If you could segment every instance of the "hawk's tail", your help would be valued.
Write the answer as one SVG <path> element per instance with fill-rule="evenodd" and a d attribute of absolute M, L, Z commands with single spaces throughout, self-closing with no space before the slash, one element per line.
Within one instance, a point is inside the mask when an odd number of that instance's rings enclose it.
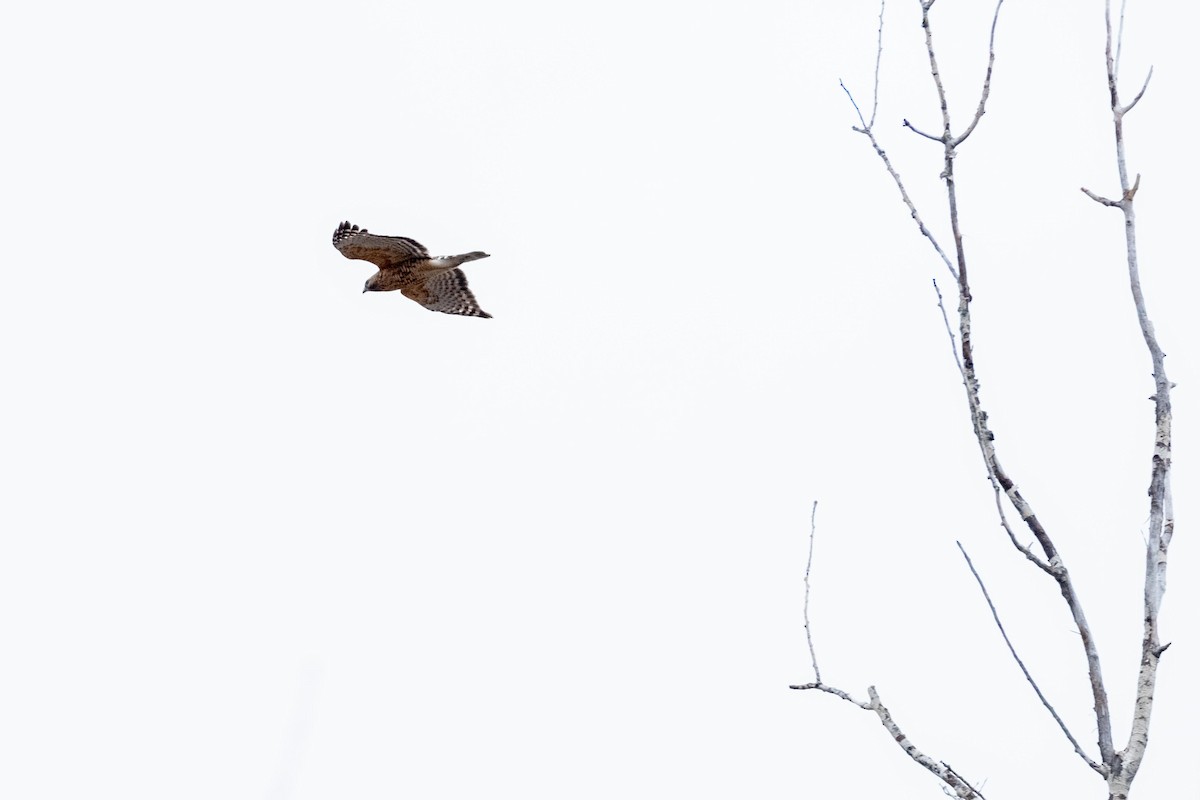
<path fill-rule="evenodd" d="M 469 253 L 451 256 L 441 256 L 436 259 L 440 266 L 455 267 L 467 262 L 489 257 L 489 254 L 479 251 L 475 251 Z"/>

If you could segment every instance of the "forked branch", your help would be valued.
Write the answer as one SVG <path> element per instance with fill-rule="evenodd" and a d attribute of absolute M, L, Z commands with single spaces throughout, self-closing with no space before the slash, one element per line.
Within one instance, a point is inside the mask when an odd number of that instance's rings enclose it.
<path fill-rule="evenodd" d="M 945 183 L 949 208 L 949 222 L 954 239 L 956 260 L 951 269 L 956 278 L 959 290 L 957 343 L 947 318 L 947 331 L 952 343 L 957 345 L 956 362 L 963 379 L 972 426 L 996 497 L 997 512 L 1002 526 L 1015 548 L 1042 571 L 1054 578 L 1079 630 L 1093 694 L 1101 765 L 1110 763 L 1113 751 L 1109 705 L 1100 667 L 1099 654 L 1081 603 L 1060 553 L 1032 507 L 999 461 L 994 436 L 988 425 L 988 415 L 983 409 L 974 354 L 970 305 L 972 297 L 960 219 L 954 166 L 958 148 L 976 129 L 984 114 L 990 96 L 995 60 L 995 36 L 1003 0 L 998 0 L 993 15 L 989 38 L 987 66 L 978 104 L 970 122 L 960 135 L 954 135 L 949 105 L 936 54 L 930 14 L 933 2 L 921 0 L 922 20 L 930 73 L 937 95 L 942 121 L 941 136 L 935 136 L 920 130 L 906 120 L 904 125 L 926 138 L 939 140 L 943 145 L 943 170 L 940 176 Z M 1000 497 L 1002 493 L 1036 540 L 1042 552 L 1040 556 L 1019 541 L 1009 524 Z M 882 151 L 869 130 L 865 130 L 877 151 Z M 889 163 L 889 172 L 898 179 Z"/>
<path fill-rule="evenodd" d="M 957 137 L 952 144 L 956 146 L 962 144 L 974 130 L 984 115 L 987 101 L 991 90 L 991 82 L 995 57 L 995 51 L 994 46 L 996 29 L 1000 11 L 1003 0 L 998 0 L 993 16 L 989 38 L 989 47 L 988 62 L 979 102 L 974 117 L 964 132 Z"/>
<path fill-rule="evenodd" d="M 936 761 L 919 750 L 905 735 L 894 720 L 887 708 L 883 706 L 874 686 L 868 687 L 869 702 L 859 701 L 843 690 L 824 684 L 821 679 L 809 623 L 810 586 L 809 582 L 815 538 L 815 516 L 817 504 L 814 500 L 810 528 L 809 552 L 805 572 L 804 621 L 815 681 L 811 683 L 791 685 L 790 689 L 819 691 L 835 696 L 860 708 L 875 712 L 881 723 L 910 758 L 931 772 L 959 797 L 965 800 L 984 800 L 983 795 L 945 762 Z"/>
<path fill-rule="evenodd" d="M 1093 694 L 1101 762 L 1107 764 L 1112 756 L 1111 718 L 1106 691 L 1101 673 L 1099 654 L 1081 603 L 1062 558 L 1048 533 L 1038 518 L 1031 504 L 1021 493 L 998 459 L 994 435 L 987 425 L 988 417 L 982 406 L 973 349 L 970 304 L 972 300 L 966 256 L 960 224 L 954 168 L 957 148 L 982 117 L 990 91 L 994 50 L 996 19 L 1003 1 L 997 3 L 992 26 L 992 39 L 989 44 L 989 65 L 980 102 L 971 125 L 958 137 L 952 136 L 948 102 L 937 64 L 928 4 L 922 3 L 926 44 L 931 74 L 942 111 L 944 138 L 944 168 L 941 176 L 946 186 L 950 223 L 955 239 L 958 273 L 959 302 L 958 307 L 961 359 L 958 363 L 963 377 L 973 429 L 991 481 L 1000 488 L 1042 548 L 1045 561 L 1032 557 L 1028 548 L 1023 548 L 1009 529 L 1001 505 L 997 504 L 1002 523 L 1017 549 L 1055 579 L 1080 633 Z"/>
<path fill-rule="evenodd" d="M 872 113 L 869 122 L 864 116 L 853 95 L 843 82 L 838 82 L 854 108 L 861 127 L 852 126 L 852 130 L 866 136 L 875 152 L 879 156 L 898 189 L 905 204 L 922 235 L 926 237 L 951 274 L 957 280 L 958 276 L 955 267 L 933 234 L 925 224 L 907 191 L 900 176 L 874 134 L 874 126 L 878 104 L 879 86 L 879 74 L 882 55 L 883 28 L 885 0 L 881 0 L 880 9 L 873 91 Z"/>
<path fill-rule="evenodd" d="M 1174 528 L 1170 473 L 1172 454 L 1171 384 L 1164 369 L 1164 357 L 1147 312 L 1138 269 L 1134 201 L 1140 186 L 1140 174 L 1131 184 L 1126 167 L 1123 127 L 1124 117 L 1144 98 L 1153 70 L 1149 70 L 1140 90 L 1128 104 L 1121 104 L 1117 76 L 1121 44 L 1119 32 L 1114 42 L 1110 0 L 1105 3 L 1106 41 L 1105 53 L 1114 126 L 1120 194 L 1116 200 L 1082 189 L 1093 201 L 1122 210 L 1125 222 L 1127 266 L 1138 322 L 1151 357 L 1155 384 L 1155 435 L 1150 487 L 1150 522 L 1147 542 L 1142 660 L 1129 742 L 1120 752 L 1114 748 L 1110 708 L 1095 641 L 1064 559 L 1031 505 L 999 461 L 995 441 L 982 405 L 972 337 L 971 290 L 959 213 L 954 165 L 958 147 L 974 132 L 986 112 L 995 64 L 995 37 L 1002 0 L 996 3 L 989 37 L 987 66 L 977 108 L 968 125 L 956 136 L 953 132 L 950 109 L 936 55 L 929 13 L 935 0 L 919 0 L 930 72 L 938 97 L 942 123 L 940 134 L 927 133 L 904 119 L 904 126 L 923 137 L 943 144 L 943 172 L 949 206 L 948 220 L 954 240 L 955 258 L 951 259 L 922 220 L 901 179 L 874 133 L 879 87 L 879 66 L 882 54 L 882 4 L 871 119 L 866 120 L 847 87 L 842 86 L 854 106 L 861 126 L 853 129 L 866 136 L 892 178 L 917 225 L 954 277 L 958 286 L 958 328 L 956 336 L 935 280 L 935 291 L 967 397 L 970 419 L 992 485 L 1001 526 L 1016 550 L 1056 582 L 1078 630 L 1085 657 L 1094 702 L 1099 760 L 1090 758 L 1046 698 L 1015 651 L 980 576 L 964 550 L 963 555 L 978 582 L 1004 640 L 1033 689 L 1078 754 L 1090 768 L 1107 778 L 1111 800 L 1124 800 L 1145 752 L 1158 663 L 1169 644 L 1160 643 L 1157 622 L 1165 585 L 1167 555 Z M 935 774 L 960 797 L 977 797 L 978 792 L 943 763 L 931 760 L 909 745 L 872 688 L 865 703 L 821 682 L 811 637 L 809 642 L 816 682 L 791 688 L 822 690 L 875 713 L 909 755 Z M 1007 519 L 1002 495 L 1031 533 L 1041 553 L 1021 542 Z M 806 569 L 806 631 L 808 590 Z M 1124 6 L 1122 2 L 1121 29 L 1124 25 Z"/>
<path fill-rule="evenodd" d="M 873 711 L 893 739 L 910 758 L 936 776 L 958 797 L 964 800 L 985 800 L 984 795 L 960 774 L 945 762 L 933 759 L 920 750 L 907 736 L 895 721 L 890 712 L 882 703 L 875 687 L 868 687 L 869 702 L 857 701 L 844 691 L 819 683 L 809 683 L 788 687 L 794 690 L 815 690 L 831 694 L 865 710 Z"/>
<path fill-rule="evenodd" d="M 1121 7 L 1119 31 L 1114 43 L 1110 1 L 1105 2 L 1106 43 L 1105 52 L 1121 200 L 1113 201 L 1083 189 L 1092 199 L 1123 212 L 1126 241 L 1126 263 L 1135 312 L 1151 361 L 1154 381 L 1155 429 L 1149 490 L 1150 508 L 1145 567 L 1142 654 L 1137 683 L 1134 715 L 1128 743 L 1124 749 L 1114 754 L 1109 782 L 1110 796 L 1116 800 L 1124 800 L 1139 769 L 1147 746 L 1159 661 L 1168 646 L 1161 643 L 1157 620 L 1165 591 L 1168 552 L 1174 529 L 1174 518 L 1170 476 L 1172 460 L 1172 410 L 1170 393 L 1173 386 L 1166 373 L 1163 353 L 1151 322 L 1141 284 L 1137 248 L 1134 200 L 1140 185 L 1140 174 L 1129 184 L 1123 124 L 1125 116 L 1144 96 L 1152 73 L 1151 69 L 1136 96 L 1127 105 L 1120 102 L 1118 74 L 1124 19 L 1124 2 Z"/>

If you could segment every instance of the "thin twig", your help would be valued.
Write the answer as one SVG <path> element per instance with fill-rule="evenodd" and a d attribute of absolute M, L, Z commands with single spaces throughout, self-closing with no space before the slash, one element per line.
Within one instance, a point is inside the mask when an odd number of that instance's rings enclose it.
<path fill-rule="evenodd" d="M 1107 773 L 1105 769 L 1088 757 L 1057 712 L 1047 699 L 1023 662 L 1008 636 L 982 579 L 962 544 L 956 540 L 957 545 L 980 588 L 991 612 L 994 620 L 1011 654 L 1042 703 L 1052 716 L 1068 739 L 1078 755 L 1095 771 L 1103 776 Z"/>
<path fill-rule="evenodd" d="M 884 0 L 881 0 L 880 19 L 877 40 L 875 80 L 873 91 L 873 108 L 870 122 L 866 121 L 853 95 L 843 82 L 838 82 L 852 104 L 862 127 L 853 127 L 853 130 L 866 136 L 876 153 L 880 157 L 900 192 L 902 200 L 908 208 L 922 235 L 927 238 L 950 272 L 957 279 L 957 272 L 953 264 L 942 248 L 933 234 L 924 223 L 915 205 L 909 196 L 901 178 L 875 136 L 873 131 L 878 103 L 879 81 L 879 67 L 882 56 L 883 25 L 884 19 Z"/>
<path fill-rule="evenodd" d="M 933 4 L 932 0 L 922 0 L 923 15 L 922 26 L 925 31 L 926 47 L 931 69 L 931 73 L 934 80 L 938 96 L 943 122 L 943 136 L 938 139 L 948 147 L 951 147 L 952 137 L 950 131 L 950 121 L 947 100 L 933 48 L 932 41 L 932 32 L 929 19 L 929 12 Z"/>
<path fill-rule="evenodd" d="M 1123 39 L 1123 34 L 1125 19 L 1125 13 L 1126 1 L 1122 0 L 1119 13 L 1119 19 L 1115 59 L 1114 57 L 1113 72 L 1114 76 L 1118 76 Z"/>
<path fill-rule="evenodd" d="M 880 83 L 879 78 L 882 53 L 882 44 L 885 4 L 886 0 L 881 0 L 880 6 L 878 31 L 877 38 L 877 50 L 874 75 L 873 104 L 870 122 L 864 127 L 873 128 L 876 117 L 878 105 L 879 87 Z"/>
<path fill-rule="evenodd" d="M 1096 194 L 1085 187 L 1081 187 L 1081 191 L 1089 197 L 1100 204 L 1112 207 L 1120 207 L 1120 203 Z"/>
<path fill-rule="evenodd" d="M 799 690 L 815 690 L 824 692 L 838 697 L 863 709 L 870 710 L 871 707 L 869 703 L 856 700 L 846 692 L 819 682 L 798 685 L 790 685 L 788 689 Z"/>
<path fill-rule="evenodd" d="M 933 234 L 924 223 L 915 205 L 909 196 L 900 176 L 893 166 L 890 160 L 874 135 L 873 128 L 867 125 L 852 94 L 842 81 L 839 84 L 854 107 L 863 127 L 853 127 L 854 131 L 867 136 L 871 145 L 884 164 L 901 194 L 902 200 L 908 209 L 920 232 L 924 235 L 941 258 L 953 277 L 957 280 L 958 276 L 953 264 Z"/>
<path fill-rule="evenodd" d="M 993 69 L 995 58 L 995 51 L 994 46 L 996 29 L 1000 11 L 1003 0 L 998 0 L 994 13 L 990 32 L 988 62 L 980 99 L 975 115 L 965 131 L 956 138 L 953 143 L 954 146 L 960 145 L 969 137 L 984 115 L 986 103 L 990 94 Z"/>
<path fill-rule="evenodd" d="M 908 119 L 903 119 L 903 127 L 910 129 L 915 133 L 921 136 L 936 142 L 942 142 L 943 140 L 941 137 L 930 134 L 919 129 L 912 124 Z"/>
<path fill-rule="evenodd" d="M 808 556 L 804 578 L 805 593 L 804 598 L 804 625 L 816 683 L 821 684 L 821 678 L 814 647 L 809 618 L 810 574 L 812 564 L 815 536 L 815 516 L 818 502 L 814 500 L 812 510 L 810 524 L 810 535 Z"/>
<path fill-rule="evenodd" d="M 851 127 L 855 132 L 865 133 L 871 129 L 871 126 L 867 124 L 859 107 L 851 92 L 846 86 L 843 81 L 839 80 L 839 85 L 847 95 L 855 110 L 862 127 Z"/>
<path fill-rule="evenodd" d="M 958 351 L 956 338 L 951 327 L 944 304 L 942 295 L 936 279 L 932 279 L 932 283 L 937 297 L 938 307 L 941 312 L 947 334 L 950 341 L 952 356 L 961 375 L 963 372 L 963 366 Z"/>
<path fill-rule="evenodd" d="M 1141 88 L 1132 101 L 1119 109 L 1119 115 L 1123 116 L 1133 108 L 1141 99 L 1147 90 L 1149 82 L 1153 74 L 1153 66 L 1151 66 Z"/>

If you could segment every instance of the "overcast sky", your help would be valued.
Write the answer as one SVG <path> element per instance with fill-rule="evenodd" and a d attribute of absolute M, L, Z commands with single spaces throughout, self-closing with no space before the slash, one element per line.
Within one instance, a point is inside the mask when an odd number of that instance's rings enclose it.
<path fill-rule="evenodd" d="M 363 2 L 23 3 L 8 9 L 0 40 L 5 102 L 0 356 L 4 373 L 0 594 L 0 796 L 16 798 L 384 798 L 941 797 L 936 781 L 906 758 L 873 716 L 828 696 L 786 689 L 812 678 L 801 618 L 810 505 L 819 500 L 811 615 L 824 680 L 862 697 L 872 683 L 912 741 L 999 797 L 1104 796 L 1103 783 L 1075 756 L 1014 665 L 953 542 L 970 550 L 1027 665 L 1094 758 L 1095 729 L 1082 649 L 1057 589 L 1002 537 L 930 281 L 950 282 L 862 135 L 839 78 L 869 107 L 878 9 L 874 2 Z M 1010 3 L 1001 15 L 989 112 L 955 163 L 975 301 L 977 362 L 1001 457 L 1063 550 L 1100 644 L 1119 746 L 1127 739 L 1140 644 L 1141 579 L 1152 434 L 1151 368 L 1129 301 L 1120 216 L 1079 193 L 1119 194 L 1103 68 L 1103 2 Z M 1130 98 L 1153 63 L 1151 89 L 1127 122 L 1130 171 L 1143 174 L 1137 201 L 1144 287 L 1176 390 L 1176 537 L 1161 632 L 1166 641 L 1150 747 L 1134 796 L 1195 798 L 1196 549 L 1197 357 L 1194 112 L 1198 13 L 1192 6 L 1134 0 L 1126 22 L 1122 89 Z M 888 3 L 877 130 L 926 220 L 949 247 L 939 147 L 900 126 L 939 127 L 916 0 Z M 361 294 L 372 266 L 344 259 L 329 243 L 340 220 L 421 241 L 435 254 L 487 250 L 466 272 L 489 320 L 432 314 L 396 293 Z M 956 128 L 973 112 L 984 67 L 990 3 L 942 0 L 933 15 Z"/>

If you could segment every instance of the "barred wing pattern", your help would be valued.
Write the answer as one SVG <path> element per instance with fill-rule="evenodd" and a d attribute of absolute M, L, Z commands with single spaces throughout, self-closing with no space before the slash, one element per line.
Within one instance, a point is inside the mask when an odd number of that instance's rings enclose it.
<path fill-rule="evenodd" d="M 491 315 L 482 310 L 473 294 L 468 287 L 466 276 L 460 269 L 455 268 L 449 270 L 427 275 L 420 285 L 402 289 L 403 294 L 429 309 L 449 314 L 490 318 Z"/>
<path fill-rule="evenodd" d="M 333 244 L 346 258 L 366 260 L 382 268 L 398 266 L 404 262 L 429 258 L 429 253 L 423 245 L 407 237 L 382 236 L 368 233 L 367 229 L 343 221 L 333 233 Z"/>
<path fill-rule="evenodd" d="M 365 229 L 343 221 L 333 233 L 333 244 L 346 258 L 369 261 L 380 269 L 366 281 L 363 291 L 398 291 L 431 310 L 449 314 L 490 318 L 480 307 L 468 286 L 466 276 L 458 267 L 467 262 L 488 257 L 487 253 L 476 251 L 460 255 L 432 257 L 422 245 L 410 238 L 371 234 Z"/>

